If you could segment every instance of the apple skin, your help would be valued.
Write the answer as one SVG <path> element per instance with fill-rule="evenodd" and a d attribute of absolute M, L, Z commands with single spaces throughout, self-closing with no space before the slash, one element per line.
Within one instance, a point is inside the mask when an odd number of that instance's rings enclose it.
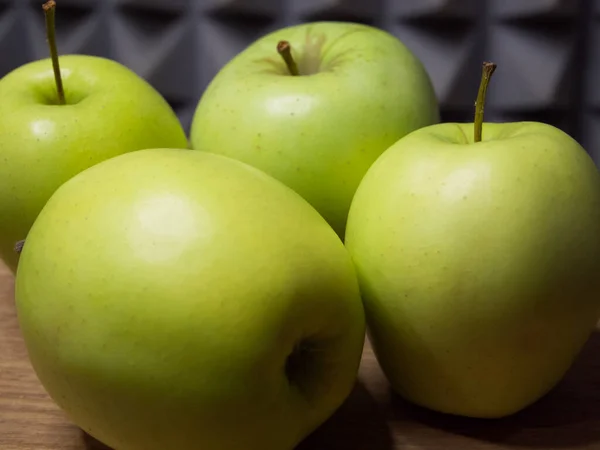
<path fill-rule="evenodd" d="M 532 122 L 502 124 L 484 123 L 482 142 L 473 144 L 473 124 L 443 124 L 423 128 L 403 138 L 382 155 L 364 177 L 349 212 L 346 245 L 355 263 L 365 304 L 369 334 L 379 362 L 396 392 L 414 403 L 445 413 L 484 418 L 496 418 L 513 414 L 538 400 L 561 380 L 595 327 L 600 307 L 600 176 L 590 157 L 569 135 L 549 125 Z"/>
<path fill-rule="evenodd" d="M 191 126 L 190 140 L 193 148 L 222 154 L 244 161 L 272 175 L 299 193 L 322 214 L 339 235 L 343 237 L 349 207 L 356 188 L 368 168 L 384 150 L 410 131 L 439 121 L 438 103 L 429 77 L 420 61 L 395 37 L 379 29 L 356 23 L 332 22 L 314 22 L 281 29 L 260 38 L 226 64 L 214 78 L 199 101 Z M 288 40 L 301 75 L 292 77 L 275 47 L 280 40 Z"/>
<path fill-rule="evenodd" d="M 0 220 L 0 256 L 14 273 L 19 257 L 13 250 L 16 241 L 24 239 L 35 218 L 52 193 L 63 183 L 80 171 L 108 158 L 127 152 L 154 147 L 188 147 L 186 135 L 176 116 L 164 98 L 148 83 L 129 69 L 114 61 L 98 57 L 82 55 L 60 56 L 61 72 L 68 105 L 57 105 L 56 85 L 50 59 L 34 61 L 15 69 L 0 80 Z"/>
<path fill-rule="evenodd" d="M 19 321 L 34 369 L 47 391 L 81 429 L 118 450 L 208 449 L 215 450 L 289 450 L 333 413 L 349 394 L 355 382 L 365 337 L 365 317 L 354 268 L 342 241 L 316 211 L 294 191 L 259 170 L 238 161 L 210 153 L 171 149 L 150 149 L 118 156 L 84 171 L 59 188 L 44 207 L 26 240 L 16 278 L 16 300 Z M 295 353 L 287 376 L 286 362 L 299 345 L 306 349 Z"/>

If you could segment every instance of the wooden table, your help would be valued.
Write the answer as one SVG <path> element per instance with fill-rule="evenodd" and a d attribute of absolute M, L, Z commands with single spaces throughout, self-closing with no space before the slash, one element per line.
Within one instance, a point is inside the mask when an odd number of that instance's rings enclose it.
<path fill-rule="evenodd" d="M 592 338 L 574 366 L 560 385 L 542 400 L 525 411 L 507 419 L 486 421 L 443 416 L 410 405 L 391 393 L 369 347 L 366 346 L 358 383 L 352 395 L 337 413 L 302 444 L 298 450 L 479 450 L 528 448 L 544 450 L 557 449 L 600 449 L 600 332 Z M 98 450 L 106 448 L 88 437 L 69 421 L 44 392 L 30 366 L 17 324 L 13 300 L 13 279 L 4 267 L 0 267 L 0 450 Z"/>

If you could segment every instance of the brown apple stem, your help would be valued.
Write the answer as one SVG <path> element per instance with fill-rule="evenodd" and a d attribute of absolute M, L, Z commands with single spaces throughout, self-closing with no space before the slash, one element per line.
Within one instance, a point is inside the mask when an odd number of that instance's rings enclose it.
<path fill-rule="evenodd" d="M 295 61 L 292 56 L 291 51 L 291 44 L 287 41 L 280 41 L 277 45 L 277 50 L 285 62 L 289 72 L 293 76 L 300 76 L 299 72 L 298 67 Z"/>
<path fill-rule="evenodd" d="M 65 105 L 66 103 L 64 91 L 60 69 L 56 42 L 55 27 L 55 14 L 56 2 L 53 0 L 49 0 L 42 6 L 45 16 L 47 39 L 51 56 L 58 97 L 58 104 Z"/>
<path fill-rule="evenodd" d="M 474 135 L 474 142 L 480 142 L 482 139 L 482 132 L 484 113 L 485 100 L 489 81 L 497 66 L 495 63 L 489 62 L 483 62 L 482 76 L 475 106 Z"/>

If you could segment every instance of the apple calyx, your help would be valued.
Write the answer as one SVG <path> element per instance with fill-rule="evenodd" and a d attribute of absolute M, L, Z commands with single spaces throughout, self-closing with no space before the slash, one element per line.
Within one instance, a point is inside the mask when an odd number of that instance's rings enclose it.
<path fill-rule="evenodd" d="M 20 254 L 22 251 L 25 244 L 25 240 L 20 240 L 16 242 L 14 246 L 14 251 L 18 254 Z"/>
<path fill-rule="evenodd" d="M 291 353 L 287 357 L 284 368 L 286 377 L 290 385 L 296 388 L 309 398 L 313 396 L 312 390 L 318 373 L 320 363 L 319 358 L 320 349 L 318 348 L 318 344 L 310 340 L 305 339 L 295 345 Z"/>
<path fill-rule="evenodd" d="M 292 56 L 291 51 L 291 44 L 287 41 L 283 40 L 278 42 L 277 47 L 277 51 L 281 56 L 286 64 L 289 74 L 293 76 L 299 76 L 300 74 L 296 63 Z"/>
<path fill-rule="evenodd" d="M 482 139 L 482 132 L 484 113 L 485 100 L 489 81 L 497 66 L 494 62 L 484 62 L 482 69 L 482 77 L 475 105 L 474 135 L 474 142 L 480 142 Z"/>
<path fill-rule="evenodd" d="M 55 0 L 50 0 L 45 3 L 42 6 L 45 16 L 46 29 L 47 39 L 51 57 L 57 91 L 58 105 L 65 105 L 66 103 L 59 63 L 55 32 L 55 14 L 56 4 Z"/>

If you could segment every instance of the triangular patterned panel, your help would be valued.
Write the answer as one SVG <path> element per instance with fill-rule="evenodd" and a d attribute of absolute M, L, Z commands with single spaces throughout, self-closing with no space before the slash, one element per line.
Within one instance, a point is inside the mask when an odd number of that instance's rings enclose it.
<path fill-rule="evenodd" d="M 77 52 L 82 54 L 98 56 L 109 58 L 114 58 L 114 53 L 110 38 L 110 29 L 108 17 L 99 16 L 97 20 L 93 21 L 93 25 L 87 33 L 85 38 L 82 42 L 78 43 Z"/>
<path fill-rule="evenodd" d="M 474 102 L 479 76 L 480 59 L 476 36 L 474 27 L 462 27 L 454 29 L 441 29 L 435 30 L 404 24 L 396 27 L 393 33 L 422 61 L 432 80 L 439 100 L 444 107 L 466 107 Z"/>
<path fill-rule="evenodd" d="M 106 0 L 56 0 L 57 5 L 56 10 L 57 18 L 60 13 L 63 7 L 68 8 L 79 8 L 86 9 L 90 11 L 97 10 L 104 4 L 105 4 Z M 42 11 L 42 5 L 48 0 L 11 0 L 15 3 L 23 3 L 28 1 L 31 7 L 37 10 Z M 3 0 L 6 1 L 12 1 L 10 0 Z"/>
<path fill-rule="evenodd" d="M 189 5 L 191 4 L 192 0 L 114 0 L 118 6 L 126 6 L 140 10 L 170 11 L 174 11 L 178 12 L 185 9 Z"/>
<path fill-rule="evenodd" d="M 68 6 L 61 3 L 61 6 L 56 8 L 56 33 L 57 45 L 59 54 L 82 53 L 83 48 L 89 44 L 90 40 L 96 38 L 95 34 L 95 30 L 101 18 L 98 14 L 93 14 L 93 10 L 79 5 L 75 6 Z M 27 15 L 28 31 L 35 59 L 49 57 L 49 52 L 46 37 L 46 33 L 43 10 L 37 3 L 35 8 L 33 5 L 23 12 Z"/>
<path fill-rule="evenodd" d="M 494 17 L 506 19 L 527 19 L 545 17 L 570 17 L 575 15 L 578 11 L 582 4 L 582 0 L 492 0 L 490 10 Z"/>
<path fill-rule="evenodd" d="M 271 19 L 275 19 L 282 10 L 284 3 L 280 0 L 254 0 L 250 1 L 246 0 L 195 0 L 200 4 L 202 9 L 210 13 L 227 16 L 258 16 Z"/>
<path fill-rule="evenodd" d="M 292 13 L 301 17 L 306 20 L 324 20 L 338 18 L 346 18 L 350 20 L 355 20 L 361 18 L 365 21 L 371 21 L 378 13 L 381 7 L 381 0 L 371 0 L 367 1 L 363 0 L 292 0 L 290 7 Z"/>
<path fill-rule="evenodd" d="M 586 69 L 585 77 L 586 89 L 585 91 L 589 93 L 585 98 L 585 102 L 586 106 L 595 108 L 600 112 L 600 90 L 599 86 L 600 80 L 600 25 L 593 30 L 590 36 L 590 41 L 588 45 L 590 55 Z"/>
<path fill-rule="evenodd" d="M 482 0 L 391 0 L 390 7 L 393 15 L 404 18 L 422 18 L 426 17 L 443 18 L 459 18 L 472 19 L 476 18 L 480 11 L 483 4 Z"/>
<path fill-rule="evenodd" d="M 535 108 L 542 108 L 567 104 L 571 94 L 568 82 L 575 48 L 575 35 L 570 32 L 565 34 L 558 31 L 552 34 L 540 33 L 534 29 L 518 28 L 507 25 L 494 26 L 488 52 L 489 58 L 499 65 L 488 92 L 489 100 L 493 105 L 504 109 Z"/>
<path fill-rule="evenodd" d="M 201 60 L 200 65 L 202 84 L 203 87 L 207 86 L 217 72 L 237 54 L 248 46 L 256 39 L 272 30 L 272 28 L 255 28 L 251 23 L 247 23 L 240 21 L 224 20 L 213 18 L 206 18 L 198 24 L 198 35 L 199 39 Z"/>
<path fill-rule="evenodd" d="M 34 60 L 33 52 L 28 43 L 26 22 L 19 11 L 9 8 L 1 8 L 0 15 L 0 78 L 8 73 L 24 64 Z"/>
<path fill-rule="evenodd" d="M 168 15 L 154 12 L 134 10 L 128 8 L 119 10 L 111 23 L 111 29 L 112 41 L 117 60 L 127 65 L 138 74 L 144 77 L 148 76 L 161 62 L 170 51 L 176 46 L 185 30 L 181 25 L 182 15 Z"/>
<path fill-rule="evenodd" d="M 600 169 L 600 112 L 596 112 L 594 113 L 590 113 L 585 116 L 583 122 L 583 129 L 581 141 L 582 145 L 593 158 L 598 168 Z"/>
<path fill-rule="evenodd" d="M 198 84 L 199 75 L 195 57 L 196 53 L 194 24 L 189 22 L 178 23 L 176 38 L 172 40 L 162 53 L 159 58 L 155 58 L 153 66 L 149 68 L 145 75 L 149 82 L 165 96 L 180 101 L 184 101 L 189 98 L 200 95 Z"/>
<path fill-rule="evenodd" d="M 481 62 L 485 59 L 496 60 L 498 68 L 490 87 L 487 111 L 522 113 L 534 110 L 567 110 L 575 118 L 587 111 L 600 111 L 600 37 L 600 0 L 57 0 L 58 45 L 60 54 L 75 52 L 113 57 L 148 79 L 176 106 L 181 116 L 185 118 L 206 85 L 223 65 L 260 35 L 279 27 L 314 20 L 350 20 L 374 24 L 400 36 L 425 63 L 441 99 L 443 117 L 471 119 L 474 99 L 479 81 Z M 0 71 L 6 72 L 28 61 L 48 56 L 41 5 L 45 0 L 0 0 Z"/>

